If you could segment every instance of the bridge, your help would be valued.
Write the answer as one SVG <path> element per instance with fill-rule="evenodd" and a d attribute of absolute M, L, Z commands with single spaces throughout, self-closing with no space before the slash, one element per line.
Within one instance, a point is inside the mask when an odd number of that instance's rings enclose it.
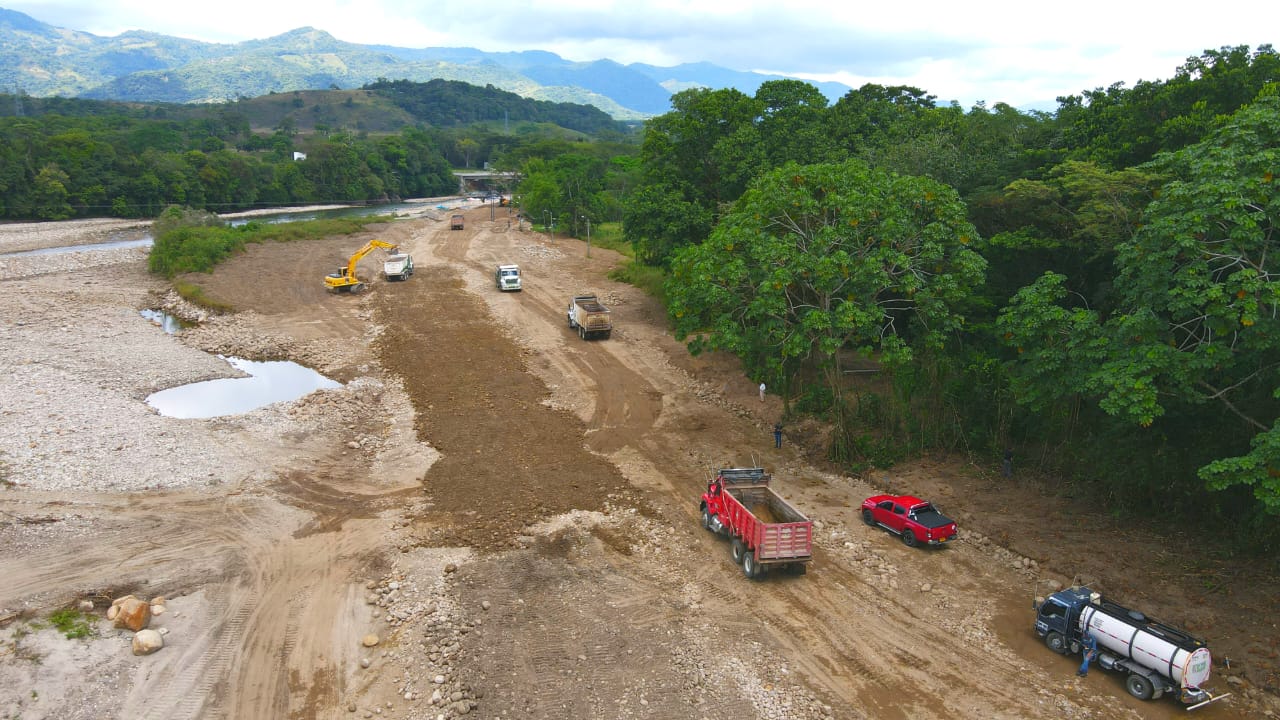
<path fill-rule="evenodd" d="M 454 171 L 454 175 L 459 179 L 459 194 L 470 194 L 475 193 L 486 194 L 490 192 L 510 192 L 513 187 L 521 178 L 519 173 L 488 170 L 480 170 L 476 171 Z"/>

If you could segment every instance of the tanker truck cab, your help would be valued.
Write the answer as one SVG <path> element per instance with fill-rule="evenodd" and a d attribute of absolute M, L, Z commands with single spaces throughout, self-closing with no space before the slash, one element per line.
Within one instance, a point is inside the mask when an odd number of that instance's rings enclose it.
<path fill-rule="evenodd" d="M 1048 648 L 1060 654 L 1078 654 L 1082 650 L 1085 631 L 1097 641 L 1098 652 L 1096 664 L 1106 670 L 1124 673 L 1126 690 L 1140 700 L 1158 699 L 1166 693 L 1176 693 L 1180 701 L 1193 709 L 1228 696 L 1214 695 L 1203 688 L 1210 676 L 1211 658 L 1204 641 L 1110 601 L 1086 587 L 1073 587 L 1052 594 L 1037 603 L 1035 629 Z"/>

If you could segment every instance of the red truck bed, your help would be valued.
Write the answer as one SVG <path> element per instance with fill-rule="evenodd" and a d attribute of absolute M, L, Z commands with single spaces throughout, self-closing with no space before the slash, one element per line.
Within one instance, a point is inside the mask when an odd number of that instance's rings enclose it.
<path fill-rule="evenodd" d="M 770 477 L 762 468 L 735 468 L 720 470 L 703 495 L 700 508 L 704 526 L 713 531 L 731 537 L 733 560 L 741 564 L 747 577 L 759 577 L 768 566 L 785 565 L 798 572 L 804 573 L 805 566 L 812 558 L 813 522 L 769 487 Z"/>
<path fill-rule="evenodd" d="M 739 529 L 739 534 L 750 548 L 754 549 L 758 560 L 764 563 L 808 559 L 812 553 L 812 522 L 767 486 L 747 487 L 726 486 L 727 499 L 725 510 L 731 517 L 728 525 Z"/>

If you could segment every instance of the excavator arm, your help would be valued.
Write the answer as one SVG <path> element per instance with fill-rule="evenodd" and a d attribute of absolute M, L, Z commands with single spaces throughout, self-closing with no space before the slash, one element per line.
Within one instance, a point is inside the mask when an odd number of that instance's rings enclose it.
<path fill-rule="evenodd" d="M 394 254 L 398 246 L 377 239 L 371 240 L 353 254 L 345 267 L 339 268 L 337 272 L 329 275 L 325 278 L 325 284 L 327 288 L 336 292 L 351 291 L 357 291 L 363 287 L 363 283 L 359 281 L 356 275 L 356 268 L 359 261 L 376 248 L 383 248 Z"/>

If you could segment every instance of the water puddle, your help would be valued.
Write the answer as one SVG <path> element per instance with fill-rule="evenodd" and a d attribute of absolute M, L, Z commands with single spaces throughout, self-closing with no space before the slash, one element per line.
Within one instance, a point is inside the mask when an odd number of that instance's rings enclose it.
<path fill-rule="evenodd" d="M 173 335 L 184 328 L 191 327 L 192 323 L 188 322 L 164 312 L 156 310 L 146 309 L 139 311 L 141 316 L 155 324 L 161 327 L 166 334 Z"/>
<path fill-rule="evenodd" d="M 313 370 L 289 361 L 252 361 L 239 358 L 219 356 L 237 369 L 250 375 L 246 378 L 228 378 L 205 381 L 163 390 L 148 397 L 146 402 L 163 416 L 186 419 L 218 417 L 245 413 L 275 403 L 289 401 L 302 397 L 316 390 L 338 388 L 342 385 Z"/>

